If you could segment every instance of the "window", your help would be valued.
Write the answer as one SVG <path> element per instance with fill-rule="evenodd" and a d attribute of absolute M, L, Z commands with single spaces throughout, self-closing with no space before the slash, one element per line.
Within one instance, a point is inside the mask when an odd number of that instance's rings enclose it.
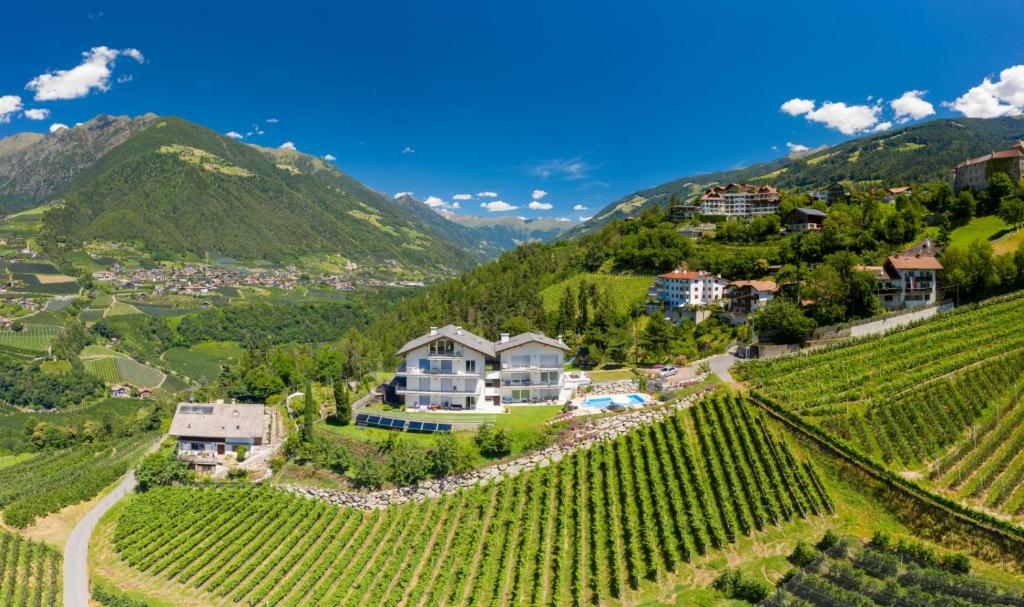
<path fill-rule="evenodd" d="M 201 443 L 195 442 L 191 442 L 190 445 L 190 450 L 195 451 L 202 451 L 204 447 L 205 446 Z"/>
<path fill-rule="evenodd" d="M 540 366 L 545 367 L 552 368 L 561 366 L 560 356 L 556 354 L 552 355 L 540 355 L 539 359 L 540 361 Z"/>
<path fill-rule="evenodd" d="M 465 371 L 468 373 L 476 373 L 476 360 L 465 360 Z"/>
<path fill-rule="evenodd" d="M 451 374 L 453 369 L 452 360 L 442 360 L 440 368 L 441 373 Z"/>
<path fill-rule="evenodd" d="M 530 355 L 512 355 L 510 358 L 511 367 L 516 368 L 522 368 L 530 366 Z"/>
<path fill-rule="evenodd" d="M 443 392 L 450 392 L 454 390 L 454 386 L 452 378 L 442 378 L 441 381 L 441 385 L 440 390 Z"/>
<path fill-rule="evenodd" d="M 420 359 L 419 360 L 419 369 L 422 371 L 429 371 L 430 366 L 429 361 L 428 359 L 424 358 Z"/>
<path fill-rule="evenodd" d="M 455 342 L 449 339 L 439 339 L 431 342 L 429 351 L 431 355 L 454 355 L 455 351 Z"/>
<path fill-rule="evenodd" d="M 541 383 L 546 384 L 550 384 L 557 383 L 560 375 L 558 371 L 545 371 L 540 373 L 540 379 Z"/>
<path fill-rule="evenodd" d="M 430 391 L 430 378 L 419 378 L 418 385 L 418 389 L 421 391 Z"/>
<path fill-rule="evenodd" d="M 512 401 L 517 402 L 528 401 L 530 397 L 529 394 L 529 390 L 512 390 Z"/>

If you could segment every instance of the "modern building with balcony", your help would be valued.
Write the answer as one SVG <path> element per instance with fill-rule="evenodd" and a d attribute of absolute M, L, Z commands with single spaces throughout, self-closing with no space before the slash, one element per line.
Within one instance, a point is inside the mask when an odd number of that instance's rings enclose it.
<path fill-rule="evenodd" d="M 698 324 L 711 315 L 708 307 L 721 301 L 729 282 L 721 277 L 704 271 L 677 270 L 657 276 L 653 285 L 648 291 L 649 301 L 646 307 L 648 314 L 661 314 L 678 324 L 685 318 Z"/>
<path fill-rule="evenodd" d="M 406 359 L 396 372 L 396 396 L 407 408 L 430 410 L 496 410 L 507 404 L 519 404 L 562 401 L 564 353 L 570 350 L 560 339 L 553 339 L 538 333 L 524 333 L 513 337 L 503 333 L 499 342 L 492 342 L 455 325 L 431 327 L 430 332 L 407 343 L 397 353 Z"/>
<path fill-rule="evenodd" d="M 760 216 L 779 213 L 781 198 L 777 188 L 766 185 L 761 186 L 746 184 L 731 183 L 725 186 L 713 186 L 704 191 L 699 200 L 701 216 L 717 216 L 729 218 L 740 218 L 748 220 Z"/>
<path fill-rule="evenodd" d="M 937 274 L 942 268 L 942 264 L 932 255 L 898 255 L 889 257 L 882 266 L 859 266 L 858 270 L 871 272 L 877 282 L 875 292 L 880 304 L 887 309 L 893 309 L 923 307 L 935 304 L 938 300 L 937 281 Z"/>

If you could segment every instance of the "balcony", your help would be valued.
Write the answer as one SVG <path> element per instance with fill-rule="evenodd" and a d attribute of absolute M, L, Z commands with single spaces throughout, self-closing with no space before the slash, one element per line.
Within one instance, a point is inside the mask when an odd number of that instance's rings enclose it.
<path fill-rule="evenodd" d="M 211 451 L 182 451 L 178 453 L 178 459 L 190 463 L 197 465 L 215 465 L 218 463 L 217 454 Z"/>
<path fill-rule="evenodd" d="M 439 352 L 432 352 L 428 353 L 427 358 L 430 359 L 454 359 L 463 357 L 463 350 L 453 350 L 455 351 Z"/>
<path fill-rule="evenodd" d="M 467 387 L 453 387 L 449 389 L 433 388 L 422 389 L 417 387 L 407 387 L 403 388 L 398 388 L 396 391 L 397 394 L 430 394 L 453 395 L 475 395 L 479 392 L 476 386 L 471 388 Z"/>
<path fill-rule="evenodd" d="M 438 368 L 434 368 L 426 369 L 399 367 L 395 374 L 411 377 L 468 377 L 479 377 L 480 373 L 472 373 L 454 369 L 445 370 Z"/>

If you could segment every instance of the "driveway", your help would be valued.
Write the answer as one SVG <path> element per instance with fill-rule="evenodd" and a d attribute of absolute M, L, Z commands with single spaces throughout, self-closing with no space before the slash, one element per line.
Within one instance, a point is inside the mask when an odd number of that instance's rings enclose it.
<path fill-rule="evenodd" d="M 91 535 L 101 517 L 126 495 L 133 491 L 136 484 L 134 470 L 128 472 L 115 489 L 107 495 L 82 518 L 74 527 L 65 546 L 63 571 L 64 585 L 64 607 L 88 607 L 90 598 L 88 572 L 88 547 Z"/>
<path fill-rule="evenodd" d="M 735 356 L 730 348 L 729 352 L 711 357 L 706 361 L 709 365 L 710 371 L 728 383 L 736 383 L 728 371 L 740 360 Z"/>

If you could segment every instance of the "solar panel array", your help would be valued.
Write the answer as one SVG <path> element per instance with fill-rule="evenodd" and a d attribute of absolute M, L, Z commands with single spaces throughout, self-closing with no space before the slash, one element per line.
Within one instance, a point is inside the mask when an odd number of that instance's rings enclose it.
<path fill-rule="evenodd" d="M 356 415 L 355 424 L 361 427 L 373 427 L 412 432 L 430 433 L 443 432 L 451 432 L 453 424 L 449 423 L 434 422 L 418 420 L 409 420 L 378 415 L 362 413 Z"/>

